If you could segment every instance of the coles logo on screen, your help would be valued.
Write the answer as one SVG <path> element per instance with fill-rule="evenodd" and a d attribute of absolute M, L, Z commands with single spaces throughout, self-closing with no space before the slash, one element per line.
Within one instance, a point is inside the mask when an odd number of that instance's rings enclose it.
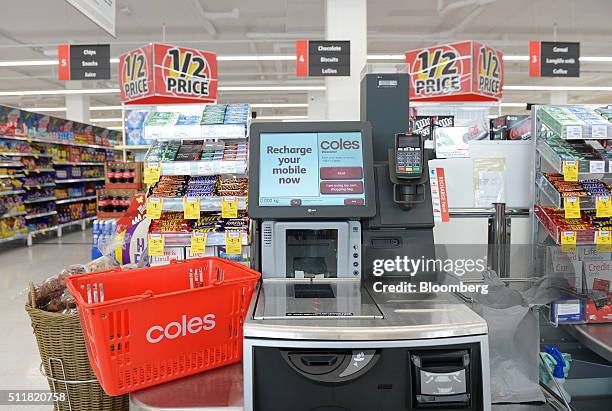
<path fill-rule="evenodd" d="M 320 148 L 323 150 L 335 151 L 342 150 L 351 150 L 360 149 L 360 140 L 346 140 L 341 138 L 336 140 L 322 140 L 320 143 Z"/>
<path fill-rule="evenodd" d="M 216 315 L 210 313 L 201 317 L 195 316 L 188 320 L 186 315 L 182 315 L 180 321 L 174 321 L 169 323 L 164 326 L 160 325 L 154 325 L 149 328 L 146 334 L 146 338 L 149 343 L 154 344 L 161 342 L 165 339 L 172 340 L 180 337 L 184 337 L 188 334 L 197 334 L 203 331 L 208 331 L 214 329 L 216 325 Z"/>

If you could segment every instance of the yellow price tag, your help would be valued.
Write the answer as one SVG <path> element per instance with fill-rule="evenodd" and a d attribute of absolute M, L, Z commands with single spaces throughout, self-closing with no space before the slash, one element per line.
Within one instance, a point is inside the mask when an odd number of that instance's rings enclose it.
<path fill-rule="evenodd" d="M 161 175 L 161 167 L 160 163 L 146 163 L 144 170 L 144 184 L 153 184 L 157 183 L 160 179 Z"/>
<path fill-rule="evenodd" d="M 206 233 L 200 232 L 193 232 L 191 239 L 191 253 L 195 255 L 198 254 L 204 254 L 205 252 L 207 238 Z"/>
<path fill-rule="evenodd" d="M 563 231 L 561 234 L 561 251 L 564 252 L 575 252 L 576 250 L 576 242 L 577 238 L 576 233 L 575 231 Z"/>
<path fill-rule="evenodd" d="M 238 214 L 238 199 L 235 197 L 222 197 L 222 218 L 237 218 Z"/>
<path fill-rule="evenodd" d="M 606 230 L 595 231 L 595 235 L 596 251 L 599 252 L 612 252 L 612 236 L 610 231 Z"/>
<path fill-rule="evenodd" d="M 226 254 L 231 255 L 242 255 L 242 237 L 240 231 L 226 231 L 225 235 L 226 245 Z"/>
<path fill-rule="evenodd" d="M 183 201 L 184 211 L 184 219 L 200 219 L 200 198 L 196 197 L 185 197 Z"/>
<path fill-rule="evenodd" d="M 565 197 L 564 200 L 565 219 L 575 219 L 581 217 L 580 208 L 580 202 L 578 197 Z"/>
<path fill-rule="evenodd" d="M 160 219 L 161 217 L 163 206 L 163 199 L 158 197 L 151 197 L 147 199 L 146 214 L 149 219 Z"/>
<path fill-rule="evenodd" d="M 596 196 L 596 217 L 612 217 L 612 201 L 610 196 L 606 195 Z"/>
<path fill-rule="evenodd" d="M 148 250 L 149 256 L 164 256 L 164 236 L 161 234 L 157 234 L 149 234 L 149 239 Z"/>
<path fill-rule="evenodd" d="M 563 161 L 563 170 L 564 180 L 567 181 L 578 181 L 578 161 L 576 160 L 565 160 L 567 161 Z"/>

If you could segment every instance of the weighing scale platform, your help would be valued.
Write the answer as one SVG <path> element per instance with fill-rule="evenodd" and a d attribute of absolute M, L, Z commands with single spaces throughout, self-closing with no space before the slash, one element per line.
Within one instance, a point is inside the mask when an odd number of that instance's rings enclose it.
<path fill-rule="evenodd" d="M 412 293 L 398 294 L 376 293 L 372 291 L 372 286 L 354 281 L 338 281 L 331 283 L 316 282 L 318 296 L 308 296 L 308 281 L 298 284 L 279 281 L 264 281 L 256 292 L 244 328 L 245 338 L 256 338 L 312 340 L 357 341 L 404 340 L 482 335 L 487 334 L 487 322 L 475 313 L 453 294 L 428 294 Z"/>

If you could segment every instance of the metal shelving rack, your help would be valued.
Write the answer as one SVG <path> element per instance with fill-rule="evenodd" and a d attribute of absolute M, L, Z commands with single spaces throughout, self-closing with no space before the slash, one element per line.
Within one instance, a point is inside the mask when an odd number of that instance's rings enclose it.
<path fill-rule="evenodd" d="M 534 267 L 538 273 L 545 276 L 549 272 L 548 266 L 552 261 L 553 253 L 559 254 L 564 252 L 559 243 L 559 238 L 554 238 L 550 230 L 546 228 L 546 224 L 537 215 L 537 205 L 544 205 L 560 209 L 564 209 L 565 204 L 561 195 L 544 176 L 543 172 L 554 172 L 563 174 L 563 161 L 572 159 L 563 159 L 552 150 L 546 141 L 553 134 L 544 123 L 540 115 L 542 106 L 532 106 L 532 127 L 534 139 L 535 158 L 534 171 L 534 206 L 531 211 L 533 218 L 533 227 Z M 576 338 L 580 343 L 596 352 L 603 357 L 608 359 L 612 358 L 612 324 L 558 324 L 549 320 L 550 324 L 556 327 L 560 326 Z M 612 182 L 612 161 L 578 161 L 578 179 L 594 178 L 606 182 Z M 580 210 L 591 210 L 595 208 L 595 199 L 591 196 L 579 198 Z M 583 300 L 587 294 L 586 288 L 574 292 L 573 297 Z M 584 244 L 594 244 L 590 241 L 578 241 L 577 248 Z M 586 282 L 582 272 L 574 274 L 582 276 L 581 284 L 584 286 Z M 550 274 L 556 276 L 563 275 L 550 270 Z M 570 295 L 573 291 L 567 290 Z"/>

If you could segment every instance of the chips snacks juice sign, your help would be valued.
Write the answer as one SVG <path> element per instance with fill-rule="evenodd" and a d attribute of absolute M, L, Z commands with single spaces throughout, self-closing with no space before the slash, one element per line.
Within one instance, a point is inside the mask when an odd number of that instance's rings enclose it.
<path fill-rule="evenodd" d="M 496 101 L 502 98 L 503 74 L 503 55 L 500 51 L 474 41 L 467 41 L 457 43 L 442 45 L 410 51 L 406 53 L 406 61 L 410 67 L 411 84 L 410 91 L 410 100 L 433 101 Z"/>
<path fill-rule="evenodd" d="M 119 73 L 121 92 L 121 99 L 124 103 L 141 104 L 204 103 L 214 103 L 217 99 L 217 83 L 218 75 L 216 54 L 189 48 L 154 43 L 130 51 L 120 56 Z"/>

